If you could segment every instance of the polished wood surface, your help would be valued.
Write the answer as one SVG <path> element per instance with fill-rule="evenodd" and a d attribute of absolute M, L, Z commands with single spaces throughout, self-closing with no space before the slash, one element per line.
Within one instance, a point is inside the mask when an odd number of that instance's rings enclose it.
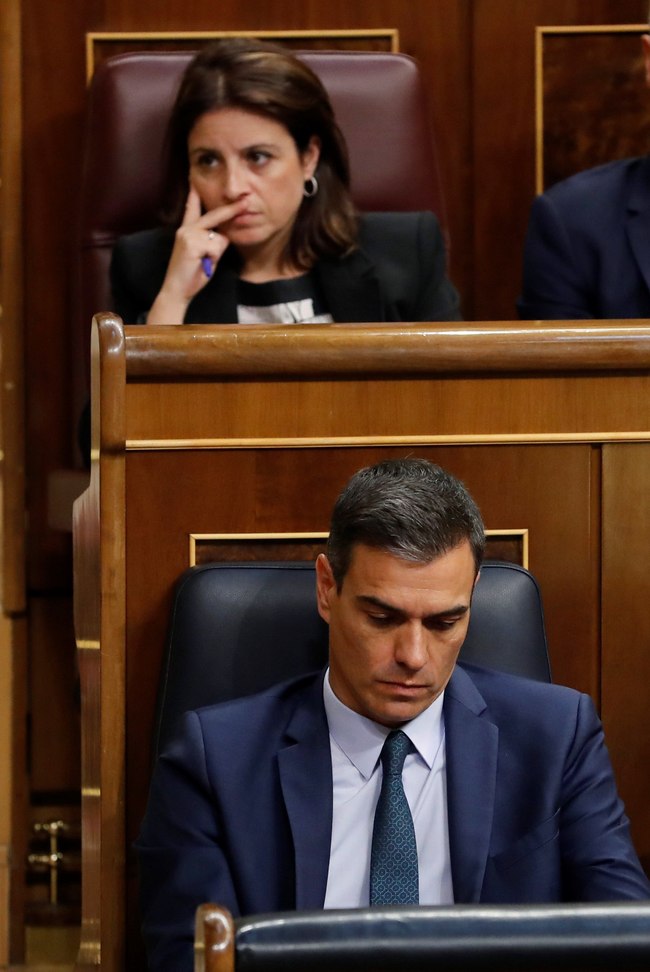
<path fill-rule="evenodd" d="M 135 862 L 131 848 L 144 809 L 150 768 L 150 740 L 157 682 L 174 582 L 193 559 L 196 537 L 219 536 L 219 557 L 241 550 L 247 536 L 262 551 L 267 537 L 323 534 L 339 488 L 356 469 L 384 457 L 416 454 L 440 463 L 462 478 L 476 496 L 490 530 L 527 530 L 530 566 L 543 590 L 554 679 L 590 693 L 603 708 L 620 786 L 629 808 L 639 852 L 650 863 L 650 810 L 638 769 L 650 756 L 650 739 L 642 726 L 644 679 L 634 683 L 629 707 L 622 697 L 650 633 L 650 624 L 638 608 L 627 623 L 623 669 L 617 666 L 620 591 L 628 582 L 625 486 L 632 476 L 635 503 L 650 479 L 649 440 L 650 328 L 620 324 L 620 332 L 590 322 L 574 327 L 493 325 L 474 332 L 447 325 L 398 328 L 349 327 L 244 329 L 236 342 L 228 328 L 123 328 L 113 316 L 99 317 L 93 341 L 93 465 L 90 487 L 75 506 L 75 621 L 82 679 L 84 867 L 84 917 L 80 967 L 124 968 L 139 964 Z M 650 522 L 637 516 L 635 550 L 650 540 Z M 362 345 L 373 367 L 363 376 L 355 356 Z M 619 342 L 614 371 L 607 349 L 611 337 Z M 511 363 L 503 374 L 495 365 L 505 347 Z M 530 348 L 539 348 L 547 364 L 540 370 Z M 640 580 L 631 584 L 629 599 L 640 592 Z M 512 362 L 529 362 L 517 373 Z M 451 341 L 454 357 L 443 357 Z"/>
<path fill-rule="evenodd" d="M 619 321 L 560 322 L 547 321 L 494 323 L 474 321 L 470 324 L 309 325 L 295 326 L 288 341 L 287 330 L 257 326 L 223 325 L 218 328 L 185 325 L 180 334 L 175 328 L 150 326 L 145 329 L 128 329 L 126 338 L 129 357 L 129 378 L 160 377 L 173 373 L 175 379 L 198 376 L 272 374 L 346 375 L 389 374 L 396 372 L 395 345 L 399 345 L 399 373 L 436 374 L 468 372 L 472 374 L 592 371 L 605 372 L 648 369 L 650 328 L 647 322 Z"/>
<path fill-rule="evenodd" d="M 118 328 L 110 328 L 94 334 L 91 354 L 92 380 L 93 447 L 95 452 L 89 488 L 75 504 L 75 622 L 81 683 L 82 753 L 82 929 L 78 968 L 105 968 L 117 971 L 124 968 L 124 864 L 126 849 L 124 837 L 125 725 L 124 713 L 126 580 L 125 576 L 124 409 L 125 366 L 123 337 Z M 101 480 L 98 459 L 100 420 L 102 440 Z"/>
<path fill-rule="evenodd" d="M 449 436 L 455 442 L 582 442 L 645 437 L 650 429 L 650 329 L 646 324 L 591 322 L 568 325 L 545 322 L 527 325 L 451 325 L 295 327 L 291 334 L 262 328 L 184 327 L 179 335 L 170 328 L 125 328 L 129 358 L 127 436 L 130 449 L 182 448 L 189 444 L 211 446 L 238 440 L 240 446 L 254 445 L 260 436 L 277 440 L 276 445 L 307 437 L 316 445 L 326 445 L 334 436 L 340 444 L 362 444 L 370 434 L 374 443 L 413 440 L 414 444 L 441 443 Z M 418 392 L 413 404 L 404 396 L 403 378 L 406 374 Z M 169 379 L 177 344 L 178 361 L 173 381 Z M 295 376 L 309 376 L 309 382 L 292 383 Z M 481 397 L 471 395 L 480 378 Z M 360 375 L 368 376 L 361 386 L 354 379 Z M 212 376 L 231 380 L 209 382 Z M 186 438 L 191 423 L 193 439 Z M 265 406 L 271 395 L 274 407 Z"/>
<path fill-rule="evenodd" d="M 232 916 L 226 909 L 214 904 L 205 903 L 197 908 L 195 939 L 195 972 L 235 972 L 235 940 L 236 930 Z"/>
<path fill-rule="evenodd" d="M 27 663 L 25 558 L 26 554 L 25 512 L 24 371 L 23 355 L 22 204 L 22 136 L 23 132 L 21 70 L 21 9 L 19 0 L 5 0 L 0 9 L 0 468 L 0 967 L 23 956 L 22 927 L 12 919 L 24 911 L 24 865 L 27 827 L 26 740 L 27 697 L 26 686 Z"/>

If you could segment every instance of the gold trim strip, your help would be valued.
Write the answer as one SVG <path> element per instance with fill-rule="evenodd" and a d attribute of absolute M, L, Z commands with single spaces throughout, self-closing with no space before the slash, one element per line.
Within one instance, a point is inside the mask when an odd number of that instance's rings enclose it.
<path fill-rule="evenodd" d="M 539 26 L 535 28 L 537 32 L 552 34 L 606 33 L 641 32 L 649 32 L 648 22 L 636 24 L 591 25 L 551 25 Z"/>
<path fill-rule="evenodd" d="M 81 789 L 81 793 L 82 797 L 98 798 L 101 797 L 101 787 L 93 787 L 83 786 Z"/>
<path fill-rule="evenodd" d="M 313 540 L 328 538 L 328 532 L 311 531 L 307 532 L 215 533 L 193 533 L 189 535 L 189 567 L 196 567 L 196 541 L 217 540 L 248 540 L 252 541 L 267 540 L 299 540 L 306 539 Z M 528 568 L 528 528 L 512 528 L 510 529 L 486 529 L 484 534 L 488 537 L 520 537 L 522 541 L 522 552 L 523 566 Z"/>
<path fill-rule="evenodd" d="M 282 532 L 262 533 L 211 533 L 207 534 L 193 533 L 189 535 L 189 567 L 196 567 L 196 551 L 197 541 L 208 540 L 248 540 L 252 541 L 263 540 L 300 540 L 305 539 L 312 540 L 327 539 L 328 532 L 309 531 L 311 532 L 294 532 L 286 533 Z"/>
<path fill-rule="evenodd" d="M 494 444 L 559 444 L 627 442 L 650 441 L 650 431 L 620 432 L 474 434 L 467 435 L 459 434 L 424 436 L 382 436 L 298 437 L 175 439 L 128 439 L 125 443 L 125 451 L 158 451 L 269 448 L 310 448 L 347 447 L 378 445 L 404 446 Z"/>
<path fill-rule="evenodd" d="M 91 639 L 77 639 L 76 644 L 78 650 L 99 650 L 101 646 L 99 640 Z"/>
<path fill-rule="evenodd" d="M 191 534 L 190 536 L 195 540 L 285 540 L 320 539 L 327 538 L 329 532 L 318 532 L 310 531 L 308 532 L 236 533 L 223 533 Z"/>
<path fill-rule="evenodd" d="M 190 534 L 190 538 L 195 540 L 274 540 L 323 539 L 328 537 L 328 532 L 309 531 L 307 532 L 277 532 L 269 533 L 265 532 L 257 533 L 196 533 Z M 485 536 L 518 536 L 522 537 L 528 532 L 527 528 L 513 528 L 506 529 L 485 530 Z"/>
<path fill-rule="evenodd" d="M 513 529 L 485 529 L 485 537 L 500 537 L 504 538 L 511 537 L 517 537 L 521 539 L 524 550 L 526 549 L 528 541 L 528 536 L 529 532 L 528 528 L 517 528 Z"/>
<path fill-rule="evenodd" d="M 298 30 L 185 31 L 171 32 L 158 31 L 86 32 L 86 81 L 90 82 L 95 69 L 94 46 L 97 42 L 119 42 L 144 40 L 148 41 L 193 40 L 213 40 L 229 37 L 250 37 L 275 40 L 298 38 L 311 39 L 338 39 L 373 38 L 382 37 L 390 42 L 390 53 L 399 53 L 399 28 L 372 28 L 358 29 Z"/>

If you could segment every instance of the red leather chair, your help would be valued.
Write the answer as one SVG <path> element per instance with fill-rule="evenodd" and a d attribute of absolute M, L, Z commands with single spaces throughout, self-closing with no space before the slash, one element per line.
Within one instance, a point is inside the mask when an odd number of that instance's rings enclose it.
<path fill-rule="evenodd" d="M 159 52 L 125 54 L 109 58 L 97 68 L 89 90 L 80 203 L 78 276 L 76 282 L 76 347 L 87 362 L 91 318 L 98 311 L 112 309 L 107 270 L 113 245 L 118 236 L 156 225 L 162 190 L 161 155 L 166 122 L 181 75 L 192 54 Z M 324 81 L 350 150 L 353 198 L 362 211 L 384 211 L 433 210 L 445 227 L 444 204 L 421 78 L 414 60 L 403 54 L 372 52 L 313 51 L 299 54 Z"/>

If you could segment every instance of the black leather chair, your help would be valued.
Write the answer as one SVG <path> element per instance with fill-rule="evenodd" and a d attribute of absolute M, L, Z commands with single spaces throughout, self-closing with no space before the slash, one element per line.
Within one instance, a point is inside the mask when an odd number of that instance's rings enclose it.
<path fill-rule="evenodd" d="M 268 914 L 233 920 L 226 910 L 210 904 L 198 908 L 195 943 L 195 972 L 397 972 L 560 972 L 646 972 L 650 967 L 650 903 L 625 902 L 612 904 L 507 906 L 469 905 L 412 908 L 402 907 Z"/>
<path fill-rule="evenodd" d="M 633 972 L 650 969 L 650 902 L 598 905 L 468 905 L 434 908 L 380 908 L 257 915 L 235 920 L 220 906 L 206 903 L 196 913 L 196 972 L 400 972 L 488 972 L 556 972 Z M 316 611 L 314 566 L 310 563 L 210 564 L 190 569 L 178 581 L 160 690 L 154 750 L 162 748 L 180 714 L 188 708 L 247 694 L 278 681 L 322 666 L 327 657 L 327 628 Z M 493 561 L 484 563 L 474 596 L 470 628 L 460 656 L 466 661 L 546 681 L 550 674 L 540 592 L 532 575 L 517 565 Z"/>
<path fill-rule="evenodd" d="M 323 667 L 327 658 L 327 626 L 316 612 L 315 571 L 313 563 L 281 563 L 209 564 L 188 569 L 179 580 L 173 606 L 166 655 L 161 676 L 153 747 L 154 757 L 163 748 L 180 716 L 189 709 L 250 694 L 281 681 Z M 544 681 L 551 681 L 541 598 L 537 583 L 530 573 L 518 565 L 495 561 L 484 562 L 474 595 L 468 635 L 460 656 L 464 661 Z"/>

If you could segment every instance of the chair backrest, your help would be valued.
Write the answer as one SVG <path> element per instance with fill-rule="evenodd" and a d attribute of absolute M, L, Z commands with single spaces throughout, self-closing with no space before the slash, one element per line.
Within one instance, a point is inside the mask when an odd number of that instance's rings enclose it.
<path fill-rule="evenodd" d="M 156 225 L 162 200 L 162 155 L 165 127 L 181 75 L 191 58 L 191 53 L 152 52 L 117 55 L 101 63 L 94 74 L 88 96 L 79 221 L 80 255 L 75 286 L 76 315 L 81 352 L 86 356 L 92 314 L 111 309 L 108 269 L 112 247 L 119 236 Z M 421 78 L 415 60 L 403 54 L 374 52 L 313 51 L 298 53 L 324 81 L 350 150 L 353 200 L 362 211 L 401 211 L 427 209 L 435 212 L 444 228 L 445 214 L 434 145 Z"/>
<path fill-rule="evenodd" d="M 646 901 L 602 904 L 522 905 L 463 905 L 440 907 L 379 907 L 333 911 L 278 913 L 233 920 L 226 910 L 215 905 L 203 905 L 197 910 L 195 972 L 257 972 L 314 972 L 333 968 L 340 972 L 396 972 L 430 972 L 433 968 L 449 972 L 481 972 L 510 969 L 519 972 L 547 972 L 551 969 L 567 972 L 639 972 L 650 968 L 650 905 Z"/>
<path fill-rule="evenodd" d="M 182 714 L 189 709 L 254 693 L 278 682 L 323 667 L 327 659 L 327 626 L 318 615 L 315 593 L 315 571 L 313 563 L 283 563 L 209 564 L 189 569 L 180 578 L 174 599 L 166 654 L 161 675 L 153 748 L 155 756 L 165 745 Z M 518 565 L 495 561 L 484 562 L 473 599 L 469 631 L 460 656 L 464 661 L 549 682 L 550 674 L 541 598 L 538 585 L 530 573 Z"/>

